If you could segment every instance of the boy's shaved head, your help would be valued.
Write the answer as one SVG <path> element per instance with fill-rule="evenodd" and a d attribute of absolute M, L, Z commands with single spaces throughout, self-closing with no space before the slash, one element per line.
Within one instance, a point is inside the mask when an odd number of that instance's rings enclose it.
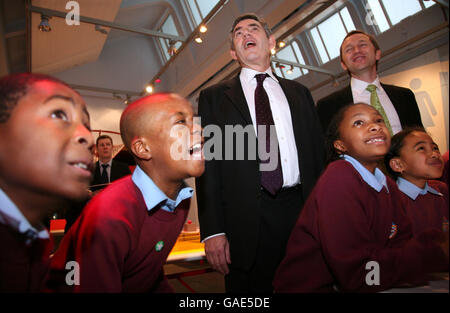
<path fill-rule="evenodd" d="M 175 94 L 169 93 L 160 93 L 147 96 L 139 99 L 130 104 L 123 112 L 120 121 L 120 129 L 123 142 L 129 151 L 131 151 L 131 144 L 133 139 L 144 134 L 152 131 L 153 115 L 162 108 L 163 108 L 166 103 L 174 101 L 185 101 L 183 98 Z"/>

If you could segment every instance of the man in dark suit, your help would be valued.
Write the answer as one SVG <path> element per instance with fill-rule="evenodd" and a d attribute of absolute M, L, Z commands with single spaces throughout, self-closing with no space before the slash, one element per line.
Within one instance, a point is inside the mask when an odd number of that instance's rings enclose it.
<path fill-rule="evenodd" d="M 227 292 L 271 292 L 274 273 L 285 253 L 285 247 L 292 228 L 307 196 L 313 187 L 323 167 L 324 143 L 320 125 L 309 90 L 301 84 L 275 76 L 270 68 L 270 50 L 275 47 L 275 40 L 265 22 L 254 14 L 245 14 L 235 20 L 230 34 L 232 58 L 238 61 L 242 69 L 238 76 L 203 90 L 200 94 L 198 110 L 204 130 L 205 140 L 210 126 L 215 125 L 210 130 L 220 130 L 225 136 L 219 146 L 214 146 L 214 152 L 208 150 L 209 142 L 205 142 L 205 173 L 196 181 L 201 238 L 205 245 L 206 256 L 212 267 L 225 275 L 225 284 Z M 270 154 L 269 163 L 275 158 L 276 169 L 263 168 L 267 159 L 260 151 L 262 149 Z M 269 149 L 263 129 L 269 131 L 272 126 L 270 144 L 279 142 Z M 239 137 L 243 140 L 236 140 L 237 146 L 229 144 L 230 129 L 236 131 L 230 135 L 232 140 Z"/>
<path fill-rule="evenodd" d="M 94 171 L 93 180 L 91 185 L 107 184 L 127 175 L 132 174 L 127 164 L 121 162 L 116 160 L 112 159 L 113 146 L 113 142 L 111 137 L 107 135 L 102 135 L 97 138 L 96 145 L 99 160 L 96 162 Z"/>
<path fill-rule="evenodd" d="M 340 108 L 347 104 L 361 102 L 373 105 L 371 101 L 375 96 L 370 90 L 370 85 L 373 85 L 380 104 L 387 118 L 385 122 L 393 135 L 407 126 L 422 126 L 420 112 L 413 92 L 409 89 L 391 85 L 386 85 L 381 83 L 377 74 L 377 64 L 381 57 L 381 51 L 374 37 L 359 30 L 348 32 L 341 45 L 340 49 L 341 67 L 348 72 L 351 77 L 349 86 L 322 99 L 317 102 L 317 108 L 320 121 L 325 132 L 332 118 Z"/>
<path fill-rule="evenodd" d="M 107 135 L 100 135 L 96 141 L 96 147 L 99 160 L 95 163 L 94 170 L 94 174 L 89 188 L 92 192 L 89 197 L 81 201 L 70 203 L 66 210 L 64 217 L 66 220 L 65 232 L 67 233 L 69 229 L 73 224 L 81 213 L 87 202 L 101 190 L 107 186 L 110 182 L 131 174 L 131 172 L 128 165 L 119 161 L 112 159 L 113 147 L 113 141 L 111 137 Z M 104 168 L 107 170 L 103 173 Z"/>

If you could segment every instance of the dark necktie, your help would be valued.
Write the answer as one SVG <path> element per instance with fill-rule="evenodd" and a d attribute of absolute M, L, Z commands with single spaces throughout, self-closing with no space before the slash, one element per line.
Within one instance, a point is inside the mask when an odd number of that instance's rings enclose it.
<path fill-rule="evenodd" d="M 276 164 L 276 168 L 273 170 L 261 170 L 261 185 L 270 193 L 274 195 L 282 188 L 283 178 L 279 154 L 276 132 L 271 134 L 270 128 L 271 124 L 273 129 L 275 129 L 274 122 L 271 110 L 268 96 L 263 86 L 263 83 L 268 74 L 256 74 L 257 86 L 255 90 L 255 104 L 256 120 L 258 132 L 258 142 L 263 144 L 265 141 L 265 147 L 266 151 L 271 157 L 270 147 L 271 140 L 273 141 L 272 146 L 276 143 L 278 158 Z M 261 138 L 263 134 L 259 135 L 259 130 L 263 125 L 266 129 L 265 138 Z M 261 163 L 270 163 L 270 158 L 267 160 L 261 161 Z M 258 149 L 261 150 L 262 146 Z"/>
<path fill-rule="evenodd" d="M 107 174 L 107 169 L 109 165 L 110 164 L 103 164 L 101 165 L 102 167 L 101 180 L 101 184 L 104 184 L 109 183 L 108 172 Z"/>

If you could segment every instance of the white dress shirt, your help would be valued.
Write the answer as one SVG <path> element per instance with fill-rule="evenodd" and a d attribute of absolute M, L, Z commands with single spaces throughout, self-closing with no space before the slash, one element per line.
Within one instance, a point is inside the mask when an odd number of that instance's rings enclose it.
<path fill-rule="evenodd" d="M 350 82 L 354 103 L 360 103 L 358 102 L 370 104 L 370 99 L 371 93 L 366 89 L 368 85 L 373 84 L 377 87 L 377 94 L 381 104 L 383 108 L 390 123 L 393 134 L 399 133 L 402 129 L 399 117 L 393 105 L 388 96 L 382 87 L 380 82 L 378 76 L 372 83 L 368 83 L 364 81 L 352 77 Z"/>
<path fill-rule="evenodd" d="M 286 97 L 278 81 L 269 68 L 265 72 L 270 76 L 265 79 L 263 85 L 268 96 L 278 139 L 283 177 L 283 187 L 289 187 L 300 183 L 300 172 L 298 162 L 298 157 L 296 144 L 293 129 L 290 108 Z M 255 91 L 257 84 L 255 75 L 262 73 L 248 68 L 242 68 L 240 75 L 240 79 L 241 83 L 255 131 L 257 134 L 257 128 L 255 106 Z"/>

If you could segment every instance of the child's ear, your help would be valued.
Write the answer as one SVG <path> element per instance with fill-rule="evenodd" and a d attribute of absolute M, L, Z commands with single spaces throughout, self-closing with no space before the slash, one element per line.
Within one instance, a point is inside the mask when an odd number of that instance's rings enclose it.
<path fill-rule="evenodd" d="M 150 147 L 146 139 L 146 138 L 139 137 L 134 139 L 133 139 L 131 143 L 131 151 L 134 155 L 140 159 L 147 160 L 147 161 L 151 159 L 152 155 Z"/>
<path fill-rule="evenodd" d="M 404 171 L 404 166 L 402 162 L 399 158 L 392 158 L 389 162 L 389 164 L 391 168 L 394 172 L 401 173 Z"/>
<path fill-rule="evenodd" d="M 344 142 L 342 142 L 342 141 L 338 139 L 339 140 L 335 140 L 333 144 L 334 148 L 340 153 L 344 153 L 346 152 L 346 148 Z"/>

